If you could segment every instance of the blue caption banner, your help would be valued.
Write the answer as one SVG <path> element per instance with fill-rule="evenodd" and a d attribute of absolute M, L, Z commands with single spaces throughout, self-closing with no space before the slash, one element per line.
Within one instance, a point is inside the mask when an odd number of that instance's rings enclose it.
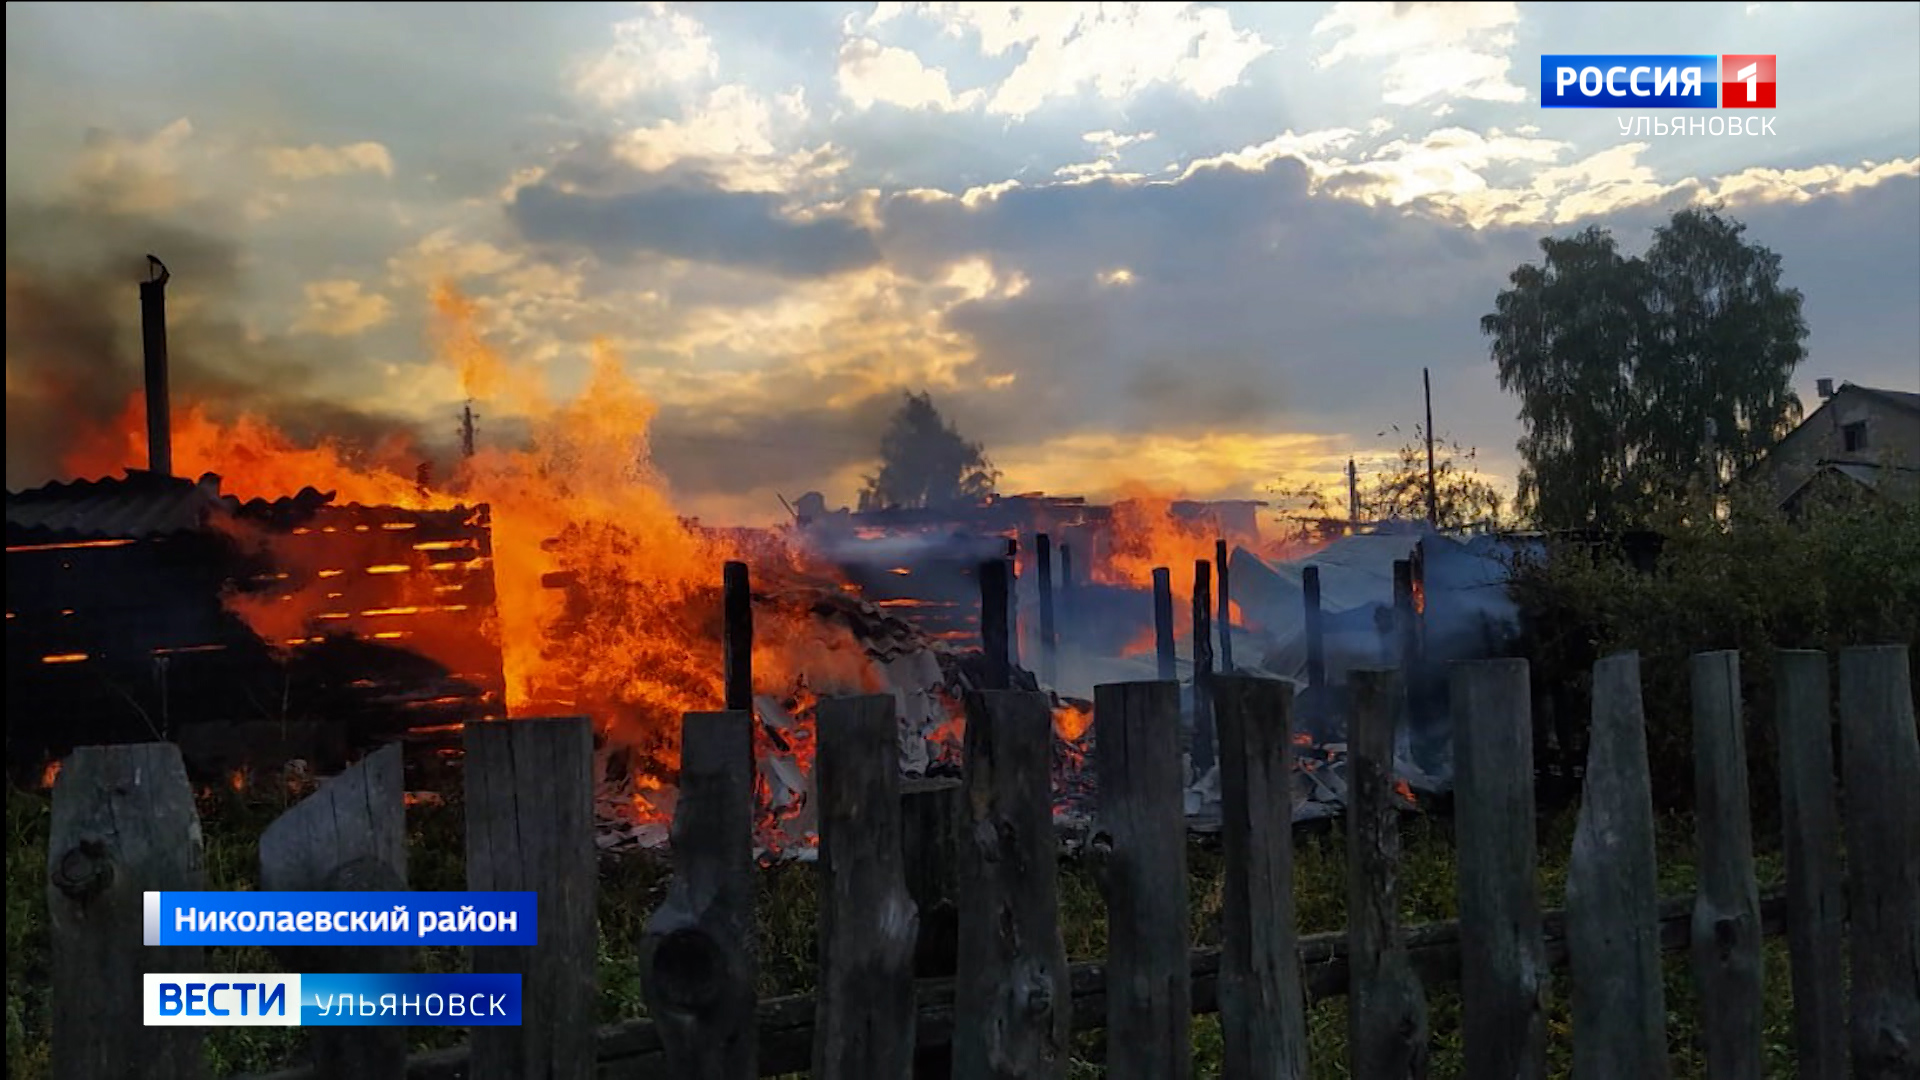
<path fill-rule="evenodd" d="M 1717 108 L 1720 104 L 1720 60 L 1718 55 L 1639 55 L 1553 54 L 1541 56 L 1541 102 L 1543 108 Z"/>
<path fill-rule="evenodd" d="M 148 974 L 143 977 L 143 1021 L 146 1026 L 202 1027 L 277 1026 L 518 1026 L 522 1021 L 522 977 L 517 974 L 248 974 L 242 973 Z"/>
<path fill-rule="evenodd" d="M 366 944 L 529 945 L 537 944 L 537 894 L 533 892 L 145 892 L 144 939 L 146 945 L 277 946 Z"/>

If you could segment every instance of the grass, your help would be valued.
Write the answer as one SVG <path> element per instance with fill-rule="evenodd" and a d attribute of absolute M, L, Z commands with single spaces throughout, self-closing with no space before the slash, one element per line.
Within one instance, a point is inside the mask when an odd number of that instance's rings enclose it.
<path fill-rule="evenodd" d="M 45 893 L 49 801 L 43 793 L 9 788 L 7 799 L 7 1073 L 18 1080 L 49 1078 L 48 1005 L 50 975 Z M 635 953 L 646 919 L 664 895 L 668 875 L 658 859 L 637 856 L 608 861 L 603 868 L 600 907 L 600 1020 L 607 1022 L 644 1015 Z M 789 864 L 761 872 L 757 915 L 762 997 L 812 990 L 816 909 L 813 866 Z M 290 801 L 287 794 L 219 791 L 201 796 L 209 889 L 254 888 L 258 832 Z M 1453 847 L 1448 822 L 1422 818 L 1403 833 L 1402 914 L 1408 924 L 1456 918 Z M 1294 885 L 1301 934 L 1343 929 L 1345 916 L 1344 837 L 1336 830 L 1298 838 Z M 462 814 L 456 794 L 443 806 L 409 809 L 410 881 L 417 890 L 456 890 L 464 887 Z M 299 1060 L 300 1032 L 284 1028 L 218 1028 L 207 1031 L 212 1075 L 271 1070 Z M 1061 921 L 1070 958 L 1081 960 L 1104 956 L 1107 930 L 1103 903 L 1088 867 L 1071 861 L 1061 865 Z M 1704 1075 L 1695 993 L 1684 957 L 1670 956 L 1666 964 L 1669 1047 L 1676 1079 Z M 1765 1044 L 1769 1077 L 1794 1075 L 1786 948 L 1778 938 L 1766 942 Z M 1190 850 L 1188 891 L 1195 942 L 1218 945 L 1224 863 L 1216 847 L 1197 841 Z M 1345 999 L 1314 1004 L 1308 1018 L 1314 1077 L 1347 1076 Z M 1540 823 L 1540 897 L 1547 908 L 1563 906 L 1574 816 L 1564 812 Z M 1691 821 L 1670 816 L 1659 821 L 1658 846 L 1662 895 L 1687 895 L 1695 884 Z M 1453 987 L 1430 991 L 1434 1077 L 1460 1076 L 1459 998 Z M 1551 1074 L 1564 1077 L 1570 1070 L 1569 986 L 1563 971 L 1552 980 L 1549 1020 Z M 282 971 L 280 958 L 256 947 L 208 949 L 207 970 L 238 973 Z M 1221 1056 L 1220 1028 L 1214 1017 L 1199 1017 L 1194 1024 L 1196 1076 L 1217 1075 Z M 470 962 L 462 948 L 418 948 L 415 971 L 466 971 Z M 1079 1038 L 1073 1077 L 1098 1077 L 1102 1035 L 1094 1031 Z M 410 1028 L 417 1049 L 454 1045 L 466 1037 L 460 1028 Z M 1757 871 L 1764 891 L 1784 877 L 1777 852 L 1762 850 Z"/>

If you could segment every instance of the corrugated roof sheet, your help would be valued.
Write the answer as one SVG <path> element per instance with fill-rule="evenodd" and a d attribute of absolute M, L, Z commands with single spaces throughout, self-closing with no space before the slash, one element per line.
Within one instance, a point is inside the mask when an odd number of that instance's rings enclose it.
<path fill-rule="evenodd" d="M 125 477 L 55 483 L 6 496 L 7 544 L 12 545 L 107 539 L 143 539 L 203 529 L 209 514 L 221 505 L 218 478 L 210 474 L 198 481 L 129 470 Z"/>
<path fill-rule="evenodd" d="M 209 472 L 197 480 L 163 476 L 139 470 L 130 470 L 122 477 L 60 482 L 6 495 L 7 546 L 123 539 L 142 540 L 202 530 L 216 511 L 273 523 L 310 515 L 333 498 L 310 487 L 293 497 L 272 501 L 258 499 L 242 504 L 236 497 L 220 495 L 220 477 Z"/>

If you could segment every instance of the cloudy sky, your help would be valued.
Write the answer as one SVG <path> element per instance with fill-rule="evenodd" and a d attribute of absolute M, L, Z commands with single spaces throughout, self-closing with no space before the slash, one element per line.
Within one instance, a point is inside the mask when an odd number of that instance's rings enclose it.
<path fill-rule="evenodd" d="M 1665 213 L 1693 201 L 1722 200 L 1806 293 L 1811 357 L 1795 382 L 1809 400 L 1815 376 L 1920 390 L 1920 4 L 422 4 L 7 4 L 7 481 L 11 490 L 58 476 L 62 440 L 117 410 L 138 382 L 138 282 L 149 250 L 172 266 L 178 398 L 265 413 L 302 435 L 361 440 L 402 431 L 445 450 L 464 391 L 428 343 L 434 284 L 452 280 L 479 302 L 491 340 L 568 390 L 583 382 L 592 341 L 607 340 L 659 405 L 656 453 L 690 510 L 752 522 L 781 515 L 775 492 L 850 499 L 902 388 L 924 388 L 1004 469 L 1003 489 L 1097 494 L 1132 479 L 1202 495 L 1257 495 L 1279 475 L 1310 480 L 1389 449 L 1419 419 L 1421 366 L 1432 368 L 1436 424 L 1511 476 L 1515 402 L 1498 391 L 1477 320 L 1541 237 L 1604 223 L 1636 252 Z M 1622 134 L 1619 112 L 1539 108 L 1541 52 L 1778 53 L 1775 133 L 1734 137 Z M 511 401 L 483 407 L 482 438 L 511 432 Z"/>

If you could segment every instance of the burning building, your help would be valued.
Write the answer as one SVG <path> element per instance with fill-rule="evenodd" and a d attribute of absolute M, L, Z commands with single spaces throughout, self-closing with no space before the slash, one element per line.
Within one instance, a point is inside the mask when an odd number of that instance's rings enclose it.
<path fill-rule="evenodd" d="M 502 657 L 484 627 L 496 616 L 486 507 L 425 511 L 333 504 L 331 496 L 309 489 L 284 499 L 244 501 L 220 492 L 220 477 L 208 474 L 196 481 L 131 470 L 124 477 L 50 485 L 7 495 L 8 761 L 21 764 L 57 757 L 76 745 L 168 738 L 215 756 L 256 751 L 336 759 L 354 745 L 406 731 L 504 714 Z M 295 614 L 310 593 L 319 606 L 312 621 Z"/>

